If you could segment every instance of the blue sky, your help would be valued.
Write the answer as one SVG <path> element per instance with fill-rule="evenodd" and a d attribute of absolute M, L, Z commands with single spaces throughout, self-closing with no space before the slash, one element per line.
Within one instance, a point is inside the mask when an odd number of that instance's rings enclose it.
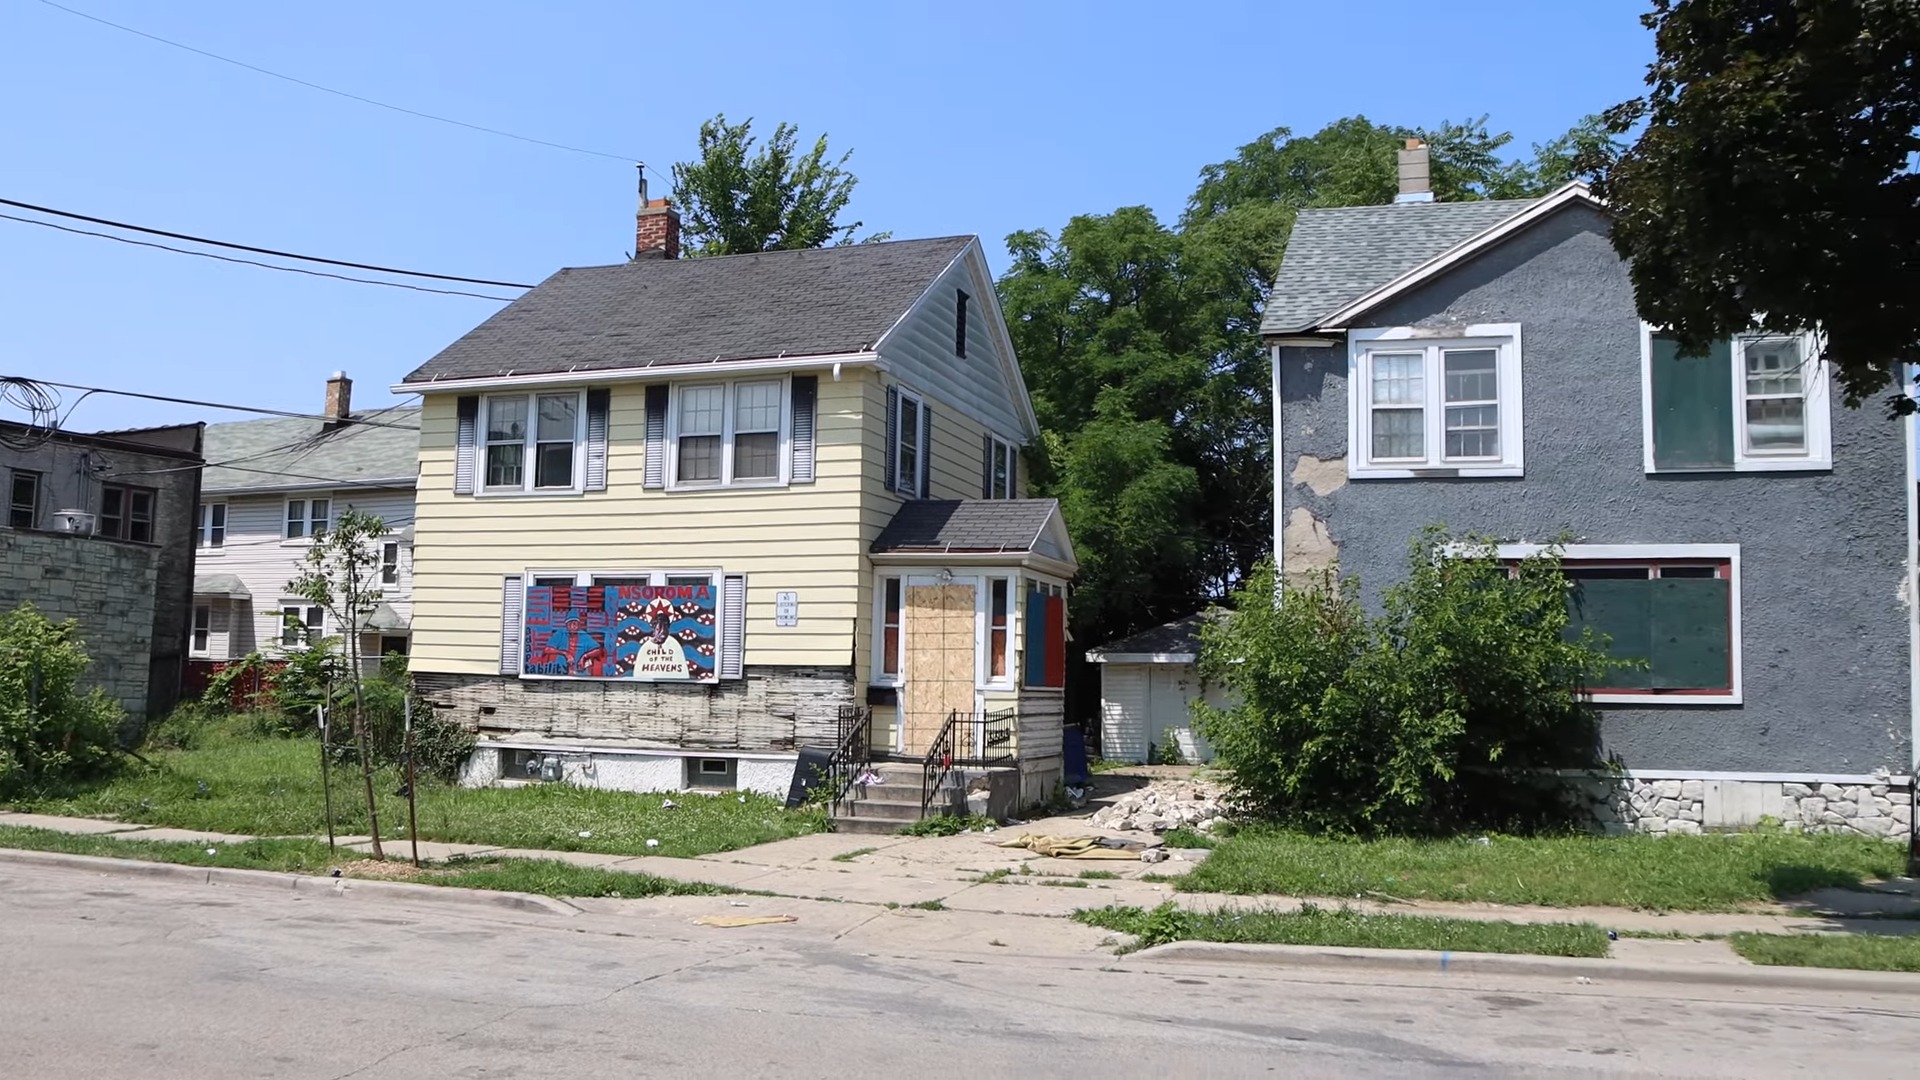
<path fill-rule="evenodd" d="M 696 5 L 579 0 L 305 4 L 61 0 L 83 11 L 237 59 L 399 105 L 649 162 L 664 194 L 669 164 L 692 155 L 699 122 L 719 112 L 770 126 L 786 119 L 855 151 L 855 216 L 900 238 L 978 232 L 1001 269 L 1005 234 L 1133 204 L 1176 216 L 1200 169 L 1277 125 L 1306 134 L 1343 115 L 1417 126 L 1486 115 L 1522 149 L 1635 92 L 1652 49 L 1639 0 L 1348 0 L 1330 3 L 731 3 L 721 24 L 702 22 Z M 501 280 L 536 282 L 560 266 L 619 262 L 632 245 L 632 162 L 557 152 L 344 101 L 125 34 L 30 0 L 4 0 L 0 15 L 0 196 L 165 229 L 349 260 Z M 356 378 L 356 405 L 390 404 L 386 388 L 500 305 L 231 266 L 0 221 L 0 373 L 279 408 L 317 411 L 327 373 L 342 368 Z M 238 415 L 96 396 L 78 406 L 72 427 L 98 429 Z"/>

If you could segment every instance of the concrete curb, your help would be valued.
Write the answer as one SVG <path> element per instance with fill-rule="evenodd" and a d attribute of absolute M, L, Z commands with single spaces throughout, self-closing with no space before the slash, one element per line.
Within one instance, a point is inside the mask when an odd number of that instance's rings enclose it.
<path fill-rule="evenodd" d="M 1675 964 L 1668 966 L 1623 963 L 1616 960 L 1505 954 L 1203 942 L 1195 941 L 1154 946 L 1128 955 L 1125 959 L 1148 961 L 1253 963 L 1279 967 L 1430 974 L 1495 975 L 1565 978 L 1587 977 L 1597 982 L 1624 980 L 1685 984 L 1910 994 L 1920 993 L 1920 975 L 1856 970 L 1745 965 Z"/>
<path fill-rule="evenodd" d="M 337 878 L 259 870 L 199 866 L 53 852 L 0 848 L 0 863 L 47 866 L 129 876 L 169 878 L 189 883 L 374 899 L 386 899 L 548 914 L 569 917 L 579 914 L 581 909 L 558 899 L 525 893 L 349 878 Z"/>

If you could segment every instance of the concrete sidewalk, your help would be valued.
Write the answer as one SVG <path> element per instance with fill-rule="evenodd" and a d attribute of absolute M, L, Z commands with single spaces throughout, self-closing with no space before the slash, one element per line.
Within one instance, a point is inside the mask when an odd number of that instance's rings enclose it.
<path fill-rule="evenodd" d="M 1348 907 L 1358 911 L 1528 923 L 1588 922 L 1623 933 L 1714 937 L 1737 932 L 1903 934 L 1920 932 L 1920 920 L 1847 916 L 1843 895 L 1824 898 L 1832 909 L 1806 912 L 1658 913 L 1616 908 L 1561 908 L 1329 897 L 1252 896 L 1176 892 L 1169 882 L 1141 880 L 1184 873 L 1207 855 L 1205 851 L 1172 851 L 1170 861 L 1152 864 L 1129 861 L 1054 859 L 996 845 L 1024 832 L 1083 834 L 1090 831 L 1082 819 L 1062 819 L 945 837 L 881 837 L 819 833 L 730 852 L 687 858 L 521 849 L 421 841 L 420 858 L 438 863 L 453 858 L 540 859 L 735 888 L 793 899 L 831 901 L 888 908 L 930 906 L 982 915 L 1064 919 L 1079 909 L 1114 905 L 1151 907 L 1170 901 L 1190 910 L 1255 907 L 1286 911 L 1309 905 Z M 151 827 L 128 823 L 32 814 L 0 813 L 0 824 L 132 841 L 184 841 L 212 846 L 243 843 L 254 837 Z M 1619 952 L 1678 952 L 1685 945 L 1696 962 L 1744 963 L 1718 942 L 1621 940 Z M 383 843 L 389 859 L 410 857 L 413 844 L 401 837 Z M 371 846 L 365 837 L 344 837 L 343 847 L 364 854 Z"/>

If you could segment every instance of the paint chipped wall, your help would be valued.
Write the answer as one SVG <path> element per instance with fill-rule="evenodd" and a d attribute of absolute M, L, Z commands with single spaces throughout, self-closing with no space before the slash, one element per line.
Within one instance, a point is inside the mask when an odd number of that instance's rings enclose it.
<path fill-rule="evenodd" d="M 1341 574 L 1359 574 L 1371 603 L 1405 573 L 1407 540 L 1434 521 L 1511 541 L 1550 541 L 1565 534 L 1588 543 L 1741 543 L 1745 706 L 1609 707 L 1602 725 L 1605 749 L 1639 768 L 1865 774 L 1880 766 L 1904 774 L 1909 764 L 1909 623 L 1899 590 L 1907 578 L 1905 433 L 1872 402 L 1860 410 L 1833 403 L 1833 473 L 1646 476 L 1643 466 L 1639 332 L 1628 277 L 1606 239 L 1607 221 L 1595 211 L 1575 207 L 1354 325 L 1377 326 L 1517 322 L 1523 325 L 1526 476 L 1518 479 L 1347 480 L 1347 349 L 1281 349 L 1282 461 L 1291 464 L 1279 505 L 1285 561 L 1337 561 Z"/>

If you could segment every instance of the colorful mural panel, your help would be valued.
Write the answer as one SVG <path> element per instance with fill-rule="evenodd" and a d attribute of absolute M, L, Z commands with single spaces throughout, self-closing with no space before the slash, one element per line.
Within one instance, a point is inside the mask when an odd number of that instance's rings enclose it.
<path fill-rule="evenodd" d="M 654 681 L 712 681 L 716 678 L 718 579 L 675 577 L 665 585 L 534 586 L 527 589 L 524 623 L 524 675 L 549 677 Z"/>

